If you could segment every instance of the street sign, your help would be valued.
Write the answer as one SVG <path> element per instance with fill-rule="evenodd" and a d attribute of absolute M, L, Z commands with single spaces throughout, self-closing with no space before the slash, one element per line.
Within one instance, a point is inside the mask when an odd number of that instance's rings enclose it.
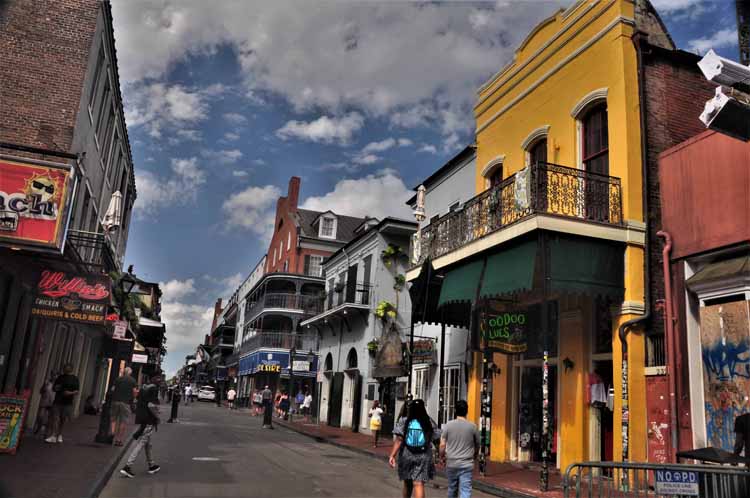
<path fill-rule="evenodd" d="M 113 339 L 118 340 L 127 340 L 126 336 L 127 326 L 127 321 L 119 320 L 114 323 Z"/>
<path fill-rule="evenodd" d="M 296 372 L 306 372 L 310 371 L 310 361 L 294 360 L 293 363 L 293 370 Z"/>
<path fill-rule="evenodd" d="M 655 490 L 657 495 L 668 495 L 699 496 L 699 473 L 696 471 L 674 470 L 664 469 L 655 471 Z"/>

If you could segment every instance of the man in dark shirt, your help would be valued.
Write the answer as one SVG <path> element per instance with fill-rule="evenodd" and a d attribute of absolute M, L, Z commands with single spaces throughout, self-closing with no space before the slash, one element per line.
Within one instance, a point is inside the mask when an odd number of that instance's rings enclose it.
<path fill-rule="evenodd" d="M 262 400 L 264 411 L 263 428 L 273 429 L 272 421 L 273 405 L 272 401 L 273 395 L 267 384 L 262 392 Z"/>
<path fill-rule="evenodd" d="M 132 467 L 141 450 L 145 449 L 146 456 L 148 467 L 148 474 L 154 474 L 160 471 L 160 466 L 155 463 L 152 456 L 152 449 L 151 440 L 160 422 L 158 393 L 161 380 L 161 376 L 157 374 L 152 376 L 150 382 L 142 387 L 138 394 L 138 400 L 136 408 L 136 422 L 140 427 L 133 436 L 136 441 L 135 446 L 127 460 L 125 466 L 120 470 L 120 474 L 129 478 L 133 478 L 135 474 Z"/>
<path fill-rule="evenodd" d="M 57 377 L 53 384 L 53 390 L 55 394 L 53 405 L 52 431 L 51 436 L 44 440 L 48 443 L 63 443 L 62 431 L 65 421 L 72 417 L 74 401 L 79 392 L 80 387 L 78 378 L 73 373 L 73 365 L 69 363 L 64 365 L 63 370 L 63 374 Z"/>
<path fill-rule="evenodd" d="M 131 408 L 137 389 L 137 384 L 135 380 L 131 375 L 133 370 L 129 367 L 125 367 L 123 375 L 114 380 L 111 397 L 111 417 L 113 422 L 114 446 L 122 446 L 128 419 L 131 415 Z"/>

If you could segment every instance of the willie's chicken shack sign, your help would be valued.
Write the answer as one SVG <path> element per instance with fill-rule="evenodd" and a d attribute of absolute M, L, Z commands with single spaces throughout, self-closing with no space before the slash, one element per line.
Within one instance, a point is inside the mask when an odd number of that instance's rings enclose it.
<path fill-rule="evenodd" d="M 110 299 L 110 279 L 106 275 L 88 274 L 70 274 L 63 271 L 53 270 L 43 270 L 37 285 L 36 294 L 32 308 L 32 314 L 44 318 L 55 320 L 95 324 L 104 324 L 106 312 Z"/>
<path fill-rule="evenodd" d="M 5 245 L 31 247 L 47 250 L 61 251 L 71 189 L 71 170 L 68 165 L 48 163 L 38 164 L 24 159 L 12 160 L 0 158 L 0 243 Z"/>

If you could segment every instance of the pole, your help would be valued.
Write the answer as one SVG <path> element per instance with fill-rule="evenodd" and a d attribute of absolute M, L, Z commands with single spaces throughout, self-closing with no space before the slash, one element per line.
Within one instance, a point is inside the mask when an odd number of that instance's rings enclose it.
<path fill-rule="evenodd" d="M 542 372 L 542 467 L 540 475 L 540 490 L 544 492 L 548 491 L 549 487 L 549 457 L 551 449 L 551 441 L 549 433 L 550 427 L 549 400 L 549 337 L 551 330 L 549 319 L 548 300 L 547 302 L 549 282 L 548 259 L 547 254 L 547 235 L 542 233 L 539 236 L 539 248 L 541 252 L 541 266 L 543 270 L 543 290 L 542 310 L 543 342 L 544 346 Z"/>
<path fill-rule="evenodd" d="M 291 408 L 291 399 L 292 393 L 294 389 L 294 357 L 296 353 L 296 348 L 294 344 L 290 350 L 289 371 L 289 392 L 287 393 L 288 399 L 288 404 Z M 288 407 L 284 415 L 289 414 L 288 417 L 291 422 L 292 418 L 291 411 Z M 294 339 L 296 341 L 296 335 Z"/>
<path fill-rule="evenodd" d="M 481 440 L 480 445 L 479 466 L 480 474 L 485 477 L 488 458 L 490 450 L 491 412 L 491 377 L 490 364 L 492 360 L 492 352 L 485 346 L 482 358 L 482 384 L 481 389 L 480 412 Z"/>
<path fill-rule="evenodd" d="M 444 371 L 445 353 L 446 343 L 445 345 L 446 327 L 445 322 L 441 321 L 440 355 L 439 374 L 439 400 L 438 423 L 438 427 L 440 427 L 446 422 L 444 412 L 444 394 L 445 386 Z"/>
<path fill-rule="evenodd" d="M 413 366 L 413 360 L 412 355 L 414 340 L 414 314 L 413 311 L 411 315 L 410 334 L 409 349 L 408 362 L 409 374 L 407 382 L 408 386 L 407 390 L 409 394 L 412 394 L 412 388 Z"/>

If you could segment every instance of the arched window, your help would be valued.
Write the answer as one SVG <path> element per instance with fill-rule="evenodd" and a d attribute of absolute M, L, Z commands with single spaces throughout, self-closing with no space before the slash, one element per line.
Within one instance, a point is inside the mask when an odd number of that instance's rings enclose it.
<path fill-rule="evenodd" d="M 355 348 L 351 348 L 347 356 L 347 369 L 356 369 L 358 366 L 357 352 L 356 352 Z"/>
<path fill-rule="evenodd" d="M 608 134 L 608 115 L 606 102 L 599 102 L 593 106 L 581 117 L 582 133 L 582 162 L 585 170 L 589 172 L 605 175 L 609 175 Z"/>
<path fill-rule="evenodd" d="M 498 164 L 492 171 L 489 178 L 489 184 L 490 188 L 494 187 L 498 185 L 502 182 L 503 178 L 503 170 L 502 163 Z"/>
<path fill-rule="evenodd" d="M 537 140 L 527 149 L 528 157 L 529 164 L 533 165 L 539 163 L 547 163 L 547 139 L 548 138 L 544 137 Z"/>
<path fill-rule="evenodd" d="M 324 364 L 324 371 L 332 371 L 333 369 L 333 365 L 332 354 L 329 352 L 326 356 Z"/>
<path fill-rule="evenodd" d="M 502 182 L 503 178 L 503 164 L 505 156 L 504 155 L 500 155 L 487 163 L 480 174 L 485 178 L 486 188 L 490 188 L 495 186 Z"/>

